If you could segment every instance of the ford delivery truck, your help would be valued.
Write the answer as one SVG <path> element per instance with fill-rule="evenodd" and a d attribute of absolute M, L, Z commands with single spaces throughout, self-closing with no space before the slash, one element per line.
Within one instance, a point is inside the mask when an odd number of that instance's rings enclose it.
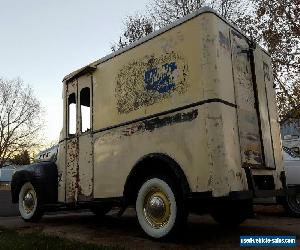
<path fill-rule="evenodd" d="M 47 157 L 16 172 L 12 181 L 12 200 L 19 204 L 20 214 L 25 221 L 38 221 L 44 212 L 54 208 L 59 209 L 89 208 L 97 215 L 104 215 L 113 207 L 120 207 L 122 212 L 128 206 L 135 206 L 138 222 L 145 233 L 154 238 L 165 238 L 176 234 L 182 229 L 190 211 L 209 211 L 216 221 L 225 225 L 237 225 L 251 215 L 253 197 L 278 197 L 284 194 L 285 185 L 279 127 L 270 55 L 211 9 L 203 8 L 128 46 L 71 73 L 63 79 L 63 122 L 56 158 Z"/>

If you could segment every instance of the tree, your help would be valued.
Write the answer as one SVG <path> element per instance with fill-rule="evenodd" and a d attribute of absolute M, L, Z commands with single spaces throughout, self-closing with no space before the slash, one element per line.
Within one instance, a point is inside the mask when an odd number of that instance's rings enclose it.
<path fill-rule="evenodd" d="M 133 16 L 128 16 L 125 20 L 124 24 L 125 26 L 125 30 L 122 36 L 120 36 L 119 41 L 111 46 L 112 51 L 115 51 L 124 47 L 146 36 L 155 30 L 152 21 L 147 17 L 140 14 L 136 14 Z"/>
<path fill-rule="evenodd" d="M 25 85 L 21 79 L 5 80 L 7 79 L 0 78 L 0 167 L 9 159 L 25 150 L 30 150 L 37 146 L 38 144 L 39 133 L 42 128 L 43 120 L 41 119 L 43 111 L 37 98 L 35 97 L 31 88 Z"/>
<path fill-rule="evenodd" d="M 148 13 L 144 15 L 140 14 L 136 14 L 132 16 L 126 16 L 124 24 L 124 33 L 119 37 L 119 41 L 111 46 L 112 51 L 115 51 L 124 47 L 146 36 L 156 30 L 165 27 L 178 19 L 190 14 L 204 6 L 208 6 L 216 10 L 223 16 L 237 25 L 243 21 L 243 17 L 251 12 L 251 2 L 240 0 L 152 0 L 148 7 Z"/>
<path fill-rule="evenodd" d="M 277 97 L 281 120 L 286 120 L 289 118 L 300 118 L 300 112 L 298 111 L 300 106 L 300 23 L 300 0 L 253 0 L 256 6 L 257 19 L 253 22 L 256 27 L 256 39 L 268 49 L 271 55 L 273 64 L 275 84 L 278 86 Z"/>
<path fill-rule="evenodd" d="M 29 152 L 26 150 L 25 150 L 19 154 L 15 155 L 11 160 L 12 163 L 18 165 L 26 165 L 30 164 L 30 159 Z"/>
<path fill-rule="evenodd" d="M 158 28 L 161 28 L 175 21 L 176 20 L 194 12 L 202 7 L 207 6 L 212 8 L 225 18 L 229 20 L 235 24 L 239 24 L 239 20 L 242 20 L 244 15 L 248 13 L 252 10 L 250 1 L 238 0 L 154 0 L 149 11 L 149 14 L 155 22 Z"/>
<path fill-rule="evenodd" d="M 255 11 L 255 15 L 250 15 L 243 19 L 242 23 L 242 27 L 250 37 L 268 50 L 271 56 L 273 65 L 274 79 L 276 85 L 277 97 L 277 103 L 281 122 L 285 122 L 291 118 L 300 119 L 300 114 L 299 110 L 300 104 L 300 18 L 299 14 L 300 0 L 252 0 Z"/>
<path fill-rule="evenodd" d="M 209 6 L 216 10 L 221 15 L 233 23 L 246 33 L 251 38 L 267 49 L 271 56 L 273 67 L 274 77 L 277 88 L 277 102 L 281 121 L 285 120 L 291 117 L 300 119 L 300 114 L 299 110 L 300 104 L 300 45 L 299 41 L 300 33 L 300 0 L 252 0 L 248 1 L 244 0 L 153 0 L 148 8 L 148 15 L 144 16 L 152 25 L 153 30 L 163 27 L 173 22 L 177 19 L 185 16 L 204 6 Z M 130 33 L 136 33 L 135 29 L 130 28 L 132 24 L 130 16 L 125 23 L 126 36 L 121 36 L 120 41 L 127 40 L 126 44 L 119 43 L 120 46 L 114 47 L 114 50 L 121 48 L 135 41 L 148 34 L 139 32 L 137 36 Z M 126 37 L 134 38 L 129 41 Z M 135 20 L 135 23 L 144 24 Z M 143 30 L 142 26 L 137 30 Z"/>
<path fill-rule="evenodd" d="M 152 1 L 154 2 L 150 3 L 149 14 L 154 21 L 155 21 L 156 27 L 161 28 L 197 10 L 204 6 L 205 6 L 206 1 L 204 0 L 154 0 Z"/>

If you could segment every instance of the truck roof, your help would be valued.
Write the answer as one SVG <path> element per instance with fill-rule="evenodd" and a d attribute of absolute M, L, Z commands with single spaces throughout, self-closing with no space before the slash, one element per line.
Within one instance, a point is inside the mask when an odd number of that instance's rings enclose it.
<path fill-rule="evenodd" d="M 223 17 L 219 14 L 213 9 L 209 7 L 203 7 L 198 10 L 184 17 L 179 19 L 168 25 L 158 30 L 153 32 L 146 36 L 132 43 L 127 46 L 109 54 L 108 55 L 89 64 L 67 75 L 63 79 L 63 83 L 71 80 L 74 78 L 85 74 L 94 71 L 98 65 L 115 57 L 146 42 L 158 36 L 159 35 L 164 33 L 171 29 L 180 25 L 202 14 L 207 13 L 211 13 L 215 15 L 221 19 L 230 26 L 236 30 L 248 40 L 251 40 L 238 28 Z M 262 48 L 267 55 L 269 53 Z"/>

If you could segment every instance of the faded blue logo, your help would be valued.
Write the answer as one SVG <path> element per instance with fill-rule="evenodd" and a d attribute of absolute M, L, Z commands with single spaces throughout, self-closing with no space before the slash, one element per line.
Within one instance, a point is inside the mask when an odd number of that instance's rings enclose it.
<path fill-rule="evenodd" d="M 160 93 L 165 93 L 170 91 L 175 88 L 175 85 L 174 72 L 177 68 L 176 62 L 170 62 L 172 63 L 167 63 L 162 65 L 162 68 L 155 67 L 151 67 L 151 68 L 145 71 L 144 79 L 145 85 L 146 90 L 152 90 L 156 91 Z"/>

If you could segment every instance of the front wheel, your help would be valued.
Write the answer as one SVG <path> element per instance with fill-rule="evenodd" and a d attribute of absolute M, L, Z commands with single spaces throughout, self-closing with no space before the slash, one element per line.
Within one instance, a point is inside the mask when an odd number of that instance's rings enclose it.
<path fill-rule="evenodd" d="M 151 237 L 158 239 L 173 236 L 182 229 L 187 219 L 187 212 L 183 198 L 182 193 L 171 179 L 159 177 L 155 177 L 147 180 L 141 186 L 136 199 L 136 211 L 139 223 L 144 232 Z"/>
<path fill-rule="evenodd" d="M 43 214 L 43 212 L 38 194 L 34 187 L 30 182 L 26 182 L 21 188 L 19 194 L 19 211 L 23 220 L 27 222 L 36 222 L 40 220 Z"/>

